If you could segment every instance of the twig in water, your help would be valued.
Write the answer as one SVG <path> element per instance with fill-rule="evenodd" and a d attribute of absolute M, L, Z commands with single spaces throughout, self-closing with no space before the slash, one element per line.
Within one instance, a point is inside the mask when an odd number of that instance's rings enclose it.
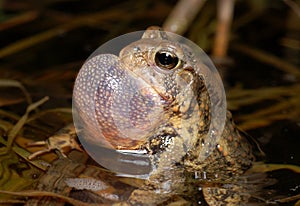
<path fill-rule="evenodd" d="M 199 11 L 202 7 L 206 0 L 182 0 L 177 3 L 177 4 L 168 17 L 162 26 L 165 31 L 173 32 L 179 34 L 183 34 L 191 23 Z"/>
<path fill-rule="evenodd" d="M 291 0 L 283 0 L 283 2 L 287 4 L 300 18 L 300 9 L 299 5 L 298 5 L 294 2 Z"/>
<path fill-rule="evenodd" d="M 295 75 L 296 77 L 300 77 L 300 68 L 297 67 L 287 62 L 286 62 L 278 57 L 272 55 L 265 52 L 245 45 L 239 44 L 238 45 L 234 45 L 233 48 L 238 51 L 248 55 L 260 61 L 271 65 L 285 72 Z"/>
<path fill-rule="evenodd" d="M 234 6 L 234 0 L 219 0 L 218 3 L 218 21 L 216 30 L 216 34 L 213 51 L 213 56 L 222 58 L 226 56 L 227 52 L 231 24 L 232 22 Z"/>
<path fill-rule="evenodd" d="M 31 104 L 32 102 L 32 100 L 29 93 L 23 85 L 18 81 L 10 79 L 0 79 L 0 87 L 16 87 L 20 89 L 23 93 L 28 104 Z"/>
<path fill-rule="evenodd" d="M 25 113 L 14 126 L 8 133 L 8 139 L 7 143 L 6 152 L 9 152 L 11 149 L 14 141 L 17 135 L 20 131 L 26 122 L 26 121 L 28 118 L 29 113 L 38 107 L 46 102 L 49 98 L 50 97 L 44 97 L 44 98 L 28 106 Z"/>

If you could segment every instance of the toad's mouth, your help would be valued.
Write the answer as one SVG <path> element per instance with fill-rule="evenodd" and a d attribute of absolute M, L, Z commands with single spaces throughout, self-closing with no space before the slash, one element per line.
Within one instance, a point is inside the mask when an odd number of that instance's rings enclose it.
<path fill-rule="evenodd" d="M 172 103 L 174 100 L 175 99 L 172 94 L 165 89 L 166 88 L 160 84 L 155 78 L 151 77 L 151 74 L 149 73 L 139 74 L 135 72 L 137 70 L 133 70 L 129 69 L 127 71 L 130 78 L 134 79 L 137 85 L 138 89 L 140 93 L 146 96 L 150 96 L 154 94 L 158 95 L 165 104 Z M 151 69 L 154 70 L 156 66 L 149 66 L 151 67 L 155 67 Z"/>

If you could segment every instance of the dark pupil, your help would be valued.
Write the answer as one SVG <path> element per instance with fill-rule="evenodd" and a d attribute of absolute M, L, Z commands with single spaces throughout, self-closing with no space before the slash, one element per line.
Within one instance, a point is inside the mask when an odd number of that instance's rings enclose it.
<path fill-rule="evenodd" d="M 178 57 L 174 54 L 167 51 L 160 51 L 156 53 L 155 57 L 155 61 L 158 66 L 167 69 L 172 69 L 176 67 L 178 63 Z"/>

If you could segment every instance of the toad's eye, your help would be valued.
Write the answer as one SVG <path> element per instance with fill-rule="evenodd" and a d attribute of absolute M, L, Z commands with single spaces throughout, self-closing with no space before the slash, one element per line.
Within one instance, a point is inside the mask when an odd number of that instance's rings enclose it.
<path fill-rule="evenodd" d="M 155 54 L 155 61 L 156 65 L 164 69 L 166 69 L 170 70 L 176 68 L 179 62 L 177 55 L 169 51 L 161 50 Z"/>

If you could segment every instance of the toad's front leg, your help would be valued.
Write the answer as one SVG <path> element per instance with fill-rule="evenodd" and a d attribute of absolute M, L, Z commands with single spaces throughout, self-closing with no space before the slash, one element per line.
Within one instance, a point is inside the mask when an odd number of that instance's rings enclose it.
<path fill-rule="evenodd" d="M 58 131 L 55 135 L 51 136 L 46 140 L 45 141 L 41 141 L 31 142 L 27 144 L 28 147 L 37 146 L 45 146 L 46 148 L 42 150 L 36 152 L 32 154 L 27 158 L 31 160 L 43 154 L 48 153 L 54 150 L 58 151 L 64 157 L 66 157 L 66 153 L 71 150 L 75 149 L 79 151 L 83 151 L 78 142 L 77 141 L 77 137 L 74 126 L 73 124 L 70 124 Z"/>

